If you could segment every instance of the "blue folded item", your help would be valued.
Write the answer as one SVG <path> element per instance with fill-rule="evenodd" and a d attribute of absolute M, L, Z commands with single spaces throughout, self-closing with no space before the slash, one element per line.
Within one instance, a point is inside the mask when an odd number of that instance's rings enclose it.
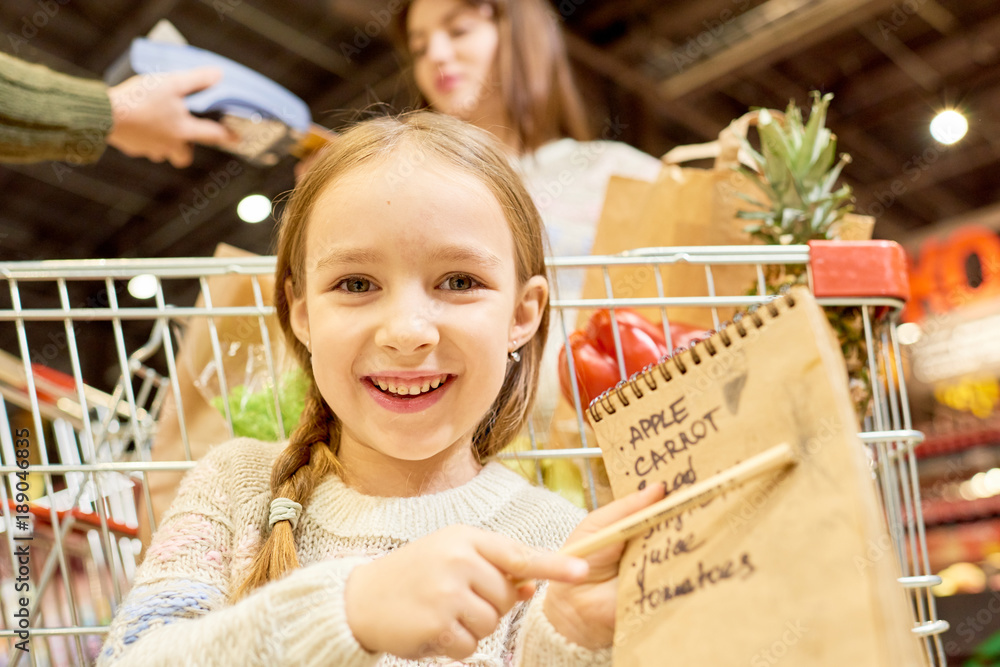
<path fill-rule="evenodd" d="M 225 148 L 251 162 L 261 165 L 273 165 L 311 128 L 311 111 L 303 100 L 265 76 L 223 56 L 192 46 L 154 41 L 144 38 L 135 38 L 126 52 L 108 68 L 105 78 L 108 85 L 115 85 L 135 74 L 160 74 L 208 66 L 221 69 L 224 75 L 219 83 L 186 97 L 186 104 L 193 114 L 219 119 L 242 137 L 241 145 Z"/>

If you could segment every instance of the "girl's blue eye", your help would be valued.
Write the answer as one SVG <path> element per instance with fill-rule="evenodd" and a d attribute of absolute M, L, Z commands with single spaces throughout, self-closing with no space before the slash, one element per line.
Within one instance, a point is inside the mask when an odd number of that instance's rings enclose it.
<path fill-rule="evenodd" d="M 479 285 L 479 284 L 475 279 L 468 275 L 464 274 L 457 274 L 447 278 L 443 284 L 444 288 L 448 290 L 459 291 L 467 291 Z"/>
<path fill-rule="evenodd" d="M 370 291 L 372 287 L 371 281 L 366 278 L 360 277 L 352 277 L 342 280 L 336 287 L 337 289 L 341 289 L 348 292 L 355 293 L 362 293 Z"/>

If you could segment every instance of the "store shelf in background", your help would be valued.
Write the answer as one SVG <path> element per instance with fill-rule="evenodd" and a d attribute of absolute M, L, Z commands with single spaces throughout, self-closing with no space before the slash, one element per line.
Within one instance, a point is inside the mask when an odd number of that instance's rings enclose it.
<path fill-rule="evenodd" d="M 932 527 L 927 530 L 927 544 L 931 570 L 936 573 L 955 563 L 962 562 L 976 563 L 989 559 L 992 554 L 1000 553 L 1000 517 L 974 522 Z M 998 581 L 996 587 L 1000 589 L 1000 581 Z"/>
<path fill-rule="evenodd" d="M 916 456 L 921 459 L 952 454 L 978 446 L 993 445 L 1000 445 L 1000 424 L 992 424 L 972 430 L 957 431 L 950 433 L 944 433 L 928 434 L 925 439 L 915 450 Z"/>
<path fill-rule="evenodd" d="M 952 501 L 927 499 L 923 501 L 922 507 L 925 525 L 929 527 L 945 524 L 960 523 L 989 519 L 1000 518 L 1000 496 L 969 500 Z"/>

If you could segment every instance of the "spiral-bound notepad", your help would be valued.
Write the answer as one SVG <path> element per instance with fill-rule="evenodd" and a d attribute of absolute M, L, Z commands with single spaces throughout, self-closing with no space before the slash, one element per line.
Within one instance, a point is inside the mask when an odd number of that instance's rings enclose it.
<path fill-rule="evenodd" d="M 798 464 L 782 472 L 760 476 L 629 541 L 620 567 L 615 646 L 615 667 L 661 664 L 757 667 L 767 665 L 876 667 L 927 664 L 911 631 L 913 620 L 876 494 L 873 475 L 857 430 L 840 349 L 820 307 L 806 290 L 795 290 L 724 327 L 709 339 L 638 375 L 590 405 L 591 417 L 616 498 L 652 483 L 664 483 L 669 493 L 678 491 L 782 442 L 796 449 Z"/>

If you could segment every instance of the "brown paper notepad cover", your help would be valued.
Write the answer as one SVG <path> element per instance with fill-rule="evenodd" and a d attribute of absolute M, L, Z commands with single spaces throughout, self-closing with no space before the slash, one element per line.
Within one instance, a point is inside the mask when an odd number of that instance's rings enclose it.
<path fill-rule="evenodd" d="M 709 341 L 664 363 L 607 395 L 592 408 L 595 429 L 616 498 L 650 483 L 665 483 L 669 492 L 677 491 L 782 442 L 794 447 L 800 462 L 785 472 L 762 476 L 629 541 L 620 568 L 614 665 L 773 665 L 860 667 L 927 664 L 911 631 L 912 616 L 886 532 L 870 465 L 858 436 L 839 347 L 822 311 L 808 292 L 800 289 L 728 327 Z"/>

